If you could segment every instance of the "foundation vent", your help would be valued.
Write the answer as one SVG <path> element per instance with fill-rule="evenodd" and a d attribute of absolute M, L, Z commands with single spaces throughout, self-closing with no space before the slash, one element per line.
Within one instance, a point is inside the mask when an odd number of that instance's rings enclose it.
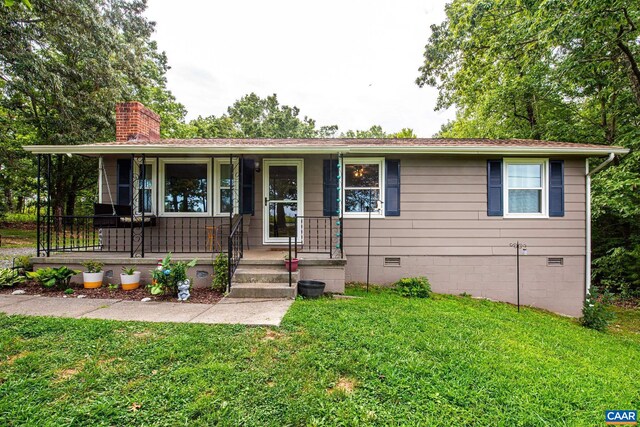
<path fill-rule="evenodd" d="M 563 266 L 564 264 L 564 258 L 560 257 L 550 257 L 548 258 L 547 259 L 547 266 Z"/>
<path fill-rule="evenodd" d="M 401 265 L 401 258 L 399 257 L 385 257 L 384 260 L 384 266 L 387 267 L 400 267 Z"/>

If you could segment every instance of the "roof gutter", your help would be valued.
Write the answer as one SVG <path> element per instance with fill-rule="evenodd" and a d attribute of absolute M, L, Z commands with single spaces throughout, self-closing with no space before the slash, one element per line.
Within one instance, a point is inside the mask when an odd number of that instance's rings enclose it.
<path fill-rule="evenodd" d="M 608 167 L 614 160 L 616 156 L 616 152 L 611 152 L 606 160 L 602 162 L 602 163 L 592 170 L 591 171 L 587 171 L 586 176 L 591 177 Z"/>
<path fill-rule="evenodd" d="M 572 155 L 598 156 L 611 153 L 620 154 L 626 154 L 630 150 L 623 148 L 614 149 L 610 147 L 581 149 L 577 148 L 519 147 L 468 147 L 440 146 L 436 147 L 402 146 L 348 146 L 330 145 L 322 147 L 316 146 L 283 147 L 261 146 L 223 146 L 213 147 L 181 146 L 164 146 L 148 144 L 139 145 L 114 145 L 110 146 L 98 145 L 69 145 L 65 146 L 53 145 L 31 145 L 22 147 L 27 151 L 36 154 L 79 154 L 94 155 L 117 154 L 129 154 L 133 151 L 142 154 L 176 154 L 197 155 L 226 154 L 329 154 L 340 152 L 347 154 L 369 154 L 374 153 L 397 154 L 458 154 L 477 155 L 481 154 L 494 155 L 559 155 L 563 154 Z"/>

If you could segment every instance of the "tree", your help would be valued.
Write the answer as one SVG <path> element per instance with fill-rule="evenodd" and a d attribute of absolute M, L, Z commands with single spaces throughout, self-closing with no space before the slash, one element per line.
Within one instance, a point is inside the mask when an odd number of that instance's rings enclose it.
<path fill-rule="evenodd" d="M 310 138 L 316 136 L 315 121 L 307 117 L 299 118 L 300 111 L 298 107 L 291 107 L 284 105 L 280 105 L 276 93 L 263 99 L 253 93 L 243 97 L 228 108 L 228 116 L 233 122 L 243 137 L 262 138 Z"/>
<path fill-rule="evenodd" d="M 187 135 L 196 138 L 310 138 L 319 136 L 326 137 L 332 137 L 337 131 L 337 126 L 323 126 L 318 130 L 315 126 L 315 120 L 305 117 L 299 117 L 300 109 L 295 106 L 280 105 L 276 94 L 261 98 L 253 92 L 242 97 L 229 107 L 226 114 L 219 117 L 214 116 L 200 117 L 189 122 L 186 128 Z"/>
<path fill-rule="evenodd" d="M 340 135 L 344 138 L 356 138 L 360 139 L 367 138 L 396 138 L 400 139 L 407 138 L 416 138 L 416 136 L 412 129 L 408 128 L 404 128 L 400 131 L 396 133 L 387 133 L 383 130 L 381 126 L 377 125 L 373 125 L 367 130 L 349 130 Z"/>
<path fill-rule="evenodd" d="M 166 89 L 164 77 L 167 68 L 166 57 L 157 51 L 156 45 L 150 39 L 154 26 L 142 15 L 146 7 L 146 0 L 118 0 L 106 2 L 99 0 L 39 0 L 30 7 L 0 7 L 0 108 L 0 113 L 14 130 L 3 141 L 3 147 L 16 147 L 23 143 L 19 135 L 30 135 L 37 144 L 72 144 L 113 140 L 115 127 L 114 112 L 115 102 L 125 100 L 141 100 L 157 109 L 167 125 L 164 134 L 179 131 L 170 118 L 175 117 L 178 123 L 184 116 L 184 109 Z M 96 163 L 78 157 L 56 156 L 53 166 L 52 178 L 53 186 L 51 196 L 55 212 L 72 214 L 75 208 L 77 195 L 85 189 L 95 187 Z"/>
<path fill-rule="evenodd" d="M 523 2 L 516 0 L 455 0 L 446 7 L 446 21 L 431 27 L 432 33 L 425 48 L 424 59 L 416 82 L 420 86 L 430 85 L 439 89 L 438 108 L 456 106 L 456 119 L 442 127 L 438 136 L 461 137 L 528 138 L 623 145 L 634 150 L 640 149 L 640 73 L 638 65 L 640 58 L 640 3 L 629 0 L 561 0 L 550 2 L 539 0 Z M 635 254 L 635 261 L 640 263 L 640 197 L 638 193 L 640 178 L 640 157 L 635 151 L 623 159 L 622 164 L 599 174 L 593 181 L 594 259 L 605 259 L 615 253 Z M 600 283 L 606 280 L 606 270 L 596 270 Z M 640 290 L 640 278 L 634 284 Z"/>

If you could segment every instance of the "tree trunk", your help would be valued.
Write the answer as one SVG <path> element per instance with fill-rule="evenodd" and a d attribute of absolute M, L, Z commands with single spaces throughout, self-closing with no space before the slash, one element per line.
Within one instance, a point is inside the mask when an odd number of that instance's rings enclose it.
<path fill-rule="evenodd" d="M 5 187 L 3 193 L 4 191 L 5 205 L 7 211 L 12 212 L 13 210 L 13 198 L 12 193 L 10 188 L 6 187 Z"/>
<path fill-rule="evenodd" d="M 637 61 L 633 54 L 629 48 L 625 43 L 620 40 L 619 39 L 616 43 L 618 47 L 622 52 L 624 56 L 624 62 L 626 66 L 627 72 L 629 76 L 630 84 L 633 93 L 637 104 L 640 108 L 640 68 Z"/>

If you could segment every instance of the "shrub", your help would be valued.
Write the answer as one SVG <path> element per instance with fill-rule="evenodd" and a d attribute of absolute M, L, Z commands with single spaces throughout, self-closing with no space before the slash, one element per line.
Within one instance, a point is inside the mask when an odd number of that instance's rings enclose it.
<path fill-rule="evenodd" d="M 45 287 L 50 288 L 56 286 L 60 288 L 67 288 L 69 284 L 71 277 L 76 274 L 80 273 L 80 271 L 70 269 L 65 266 L 55 268 L 44 268 L 40 269 L 35 272 L 27 272 L 27 277 L 35 281 Z"/>
<path fill-rule="evenodd" d="M 431 287 L 429 282 L 426 277 L 416 277 L 412 278 L 405 278 L 401 279 L 397 282 L 394 285 L 399 294 L 406 297 L 429 298 L 431 291 Z"/>
<path fill-rule="evenodd" d="M 86 272 L 89 273 L 96 273 L 101 272 L 104 265 L 102 262 L 94 261 L 95 260 L 91 260 L 84 262 L 82 265 L 86 268 Z"/>
<path fill-rule="evenodd" d="M 589 292 L 585 299 L 582 312 L 583 315 L 580 319 L 580 323 L 584 326 L 599 331 L 605 331 L 608 325 L 614 316 L 607 306 L 610 299 L 610 294 L 606 293 L 598 297 L 593 292 Z"/>
<path fill-rule="evenodd" d="M 151 295 L 163 295 L 167 293 L 177 294 L 179 282 L 183 282 L 188 279 L 187 274 L 187 269 L 196 265 L 197 259 L 195 259 L 187 263 L 183 261 L 177 262 L 171 262 L 171 254 L 168 254 L 161 262 L 161 266 L 151 271 L 152 275 L 152 282 L 148 285 Z"/>
<path fill-rule="evenodd" d="M 606 255 L 594 260 L 594 266 L 593 273 L 595 281 L 600 284 L 600 287 L 610 292 L 618 294 L 623 298 L 631 298 L 640 295 L 640 243 L 629 249 L 620 247 L 608 251 Z"/>
<path fill-rule="evenodd" d="M 226 290 L 228 282 L 228 257 L 224 253 L 220 253 L 215 259 L 213 265 L 214 275 L 212 283 L 212 288 L 222 292 Z"/>
<path fill-rule="evenodd" d="M 0 271 L 0 286 L 4 286 L 11 287 L 22 283 L 25 281 L 25 277 L 19 274 L 14 269 L 6 268 L 2 268 Z"/>
<path fill-rule="evenodd" d="M 7 223 L 14 224 L 26 224 L 31 223 L 35 224 L 37 220 L 36 212 L 34 208 L 33 211 L 28 213 L 18 213 L 6 212 L 4 219 Z M 2 216 L 0 213 L 0 219 Z"/>

